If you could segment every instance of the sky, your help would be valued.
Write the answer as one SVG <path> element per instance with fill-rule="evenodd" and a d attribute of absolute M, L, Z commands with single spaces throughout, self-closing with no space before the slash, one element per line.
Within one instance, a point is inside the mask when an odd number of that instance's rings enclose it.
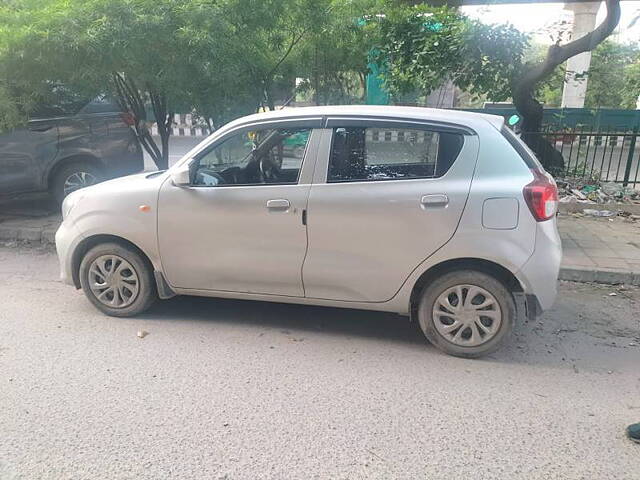
<path fill-rule="evenodd" d="M 548 4 L 531 4 L 483 6 L 472 6 L 462 7 L 462 11 L 472 17 L 477 18 L 486 23 L 511 23 L 519 30 L 533 34 L 536 41 L 543 43 L 551 43 L 548 33 L 543 31 L 544 28 L 563 18 L 572 21 L 572 13 L 565 10 L 563 3 L 550 3 Z M 621 1 L 621 17 L 617 34 L 617 41 L 626 42 L 640 41 L 640 20 L 630 29 L 629 25 L 634 17 L 640 15 L 640 1 Z M 604 18 L 606 10 L 603 2 L 598 13 L 598 22 Z"/>

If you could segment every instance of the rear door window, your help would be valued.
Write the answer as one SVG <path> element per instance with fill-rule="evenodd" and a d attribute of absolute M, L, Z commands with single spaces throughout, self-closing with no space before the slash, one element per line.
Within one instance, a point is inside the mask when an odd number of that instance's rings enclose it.
<path fill-rule="evenodd" d="M 448 171 L 458 155 L 463 145 L 463 136 L 457 133 L 441 132 L 423 129 L 388 128 L 368 127 L 338 127 L 333 129 L 333 136 L 327 181 L 331 183 L 342 182 L 395 180 L 440 177 Z"/>

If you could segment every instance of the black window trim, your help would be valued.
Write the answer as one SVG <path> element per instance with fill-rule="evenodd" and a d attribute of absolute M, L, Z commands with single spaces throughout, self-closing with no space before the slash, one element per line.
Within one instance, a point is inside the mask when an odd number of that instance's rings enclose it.
<path fill-rule="evenodd" d="M 373 124 L 388 124 L 391 128 L 422 129 L 427 129 L 431 131 L 447 133 L 455 133 L 468 136 L 472 136 L 477 135 L 473 129 L 461 125 L 438 121 L 415 119 L 406 119 L 397 117 L 373 116 L 368 116 L 364 115 L 360 116 L 345 116 L 331 115 L 326 117 L 324 124 L 324 128 L 348 127 L 373 127 Z"/>
<path fill-rule="evenodd" d="M 538 162 L 536 158 L 525 146 L 523 141 L 516 136 L 517 135 L 504 124 L 501 129 L 501 134 L 522 159 L 529 169 L 535 169 L 539 168 Z"/>
<path fill-rule="evenodd" d="M 214 140 L 201 151 L 196 154 L 193 158 L 197 162 L 211 150 L 223 142 L 228 138 L 236 134 L 259 129 L 294 128 L 307 128 L 311 130 L 322 128 L 322 117 L 289 117 L 284 119 L 272 119 L 260 121 L 255 121 L 243 123 L 235 126 L 222 133 L 222 135 Z"/>
<path fill-rule="evenodd" d="M 321 128 L 321 123 L 322 119 L 319 117 L 305 117 L 297 120 L 302 120 L 298 122 L 291 118 L 247 123 L 236 126 L 228 131 L 211 143 L 193 157 L 189 166 L 191 181 L 190 187 L 197 188 L 216 188 L 249 187 L 286 186 L 299 185 L 304 164 L 314 130 Z M 305 129 L 309 130 L 309 138 L 307 142 L 296 180 L 292 182 L 266 183 L 253 183 L 210 185 L 201 185 L 193 183 L 195 174 L 198 166 L 202 158 L 229 139 L 234 136 L 249 131 L 259 130 L 280 129 L 280 128 Z"/>
<path fill-rule="evenodd" d="M 372 117 L 354 120 L 358 123 L 346 123 L 352 121 L 353 117 L 339 119 L 336 117 L 337 120 L 346 120 L 345 123 L 335 123 L 329 127 L 329 121 L 325 122 L 325 128 L 330 129 L 331 133 L 326 171 L 325 184 L 343 184 L 381 182 L 397 181 L 426 180 L 439 180 L 446 176 L 451 167 L 441 176 L 429 175 L 431 176 L 416 176 L 401 178 L 376 178 L 335 180 L 331 180 L 329 176 L 330 172 L 334 138 L 336 128 L 345 128 L 354 127 L 373 128 L 384 130 L 384 125 L 388 125 L 388 128 L 394 129 L 407 128 L 405 129 L 424 130 L 439 133 L 452 133 L 461 135 L 462 139 L 462 143 L 457 155 L 454 159 L 451 165 L 456 161 L 465 146 L 464 133 L 456 129 L 442 129 L 432 128 L 432 124 L 423 122 L 409 122 L 403 121 L 391 123 L 386 120 L 380 120 L 376 117 L 376 123 L 372 124 Z"/>

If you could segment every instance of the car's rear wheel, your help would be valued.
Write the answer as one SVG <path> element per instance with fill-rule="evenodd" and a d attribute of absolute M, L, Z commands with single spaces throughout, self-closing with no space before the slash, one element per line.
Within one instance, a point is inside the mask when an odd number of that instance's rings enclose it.
<path fill-rule="evenodd" d="M 103 180 L 101 171 L 93 165 L 87 162 L 74 162 L 63 166 L 57 171 L 53 177 L 51 184 L 51 192 L 55 199 L 60 203 L 69 194 L 75 191 L 100 182 Z"/>
<path fill-rule="evenodd" d="M 460 270 L 448 273 L 430 283 L 423 292 L 418 311 L 418 317 L 421 328 L 429 341 L 440 350 L 452 355 L 470 358 L 482 356 L 495 351 L 511 333 L 516 319 L 516 308 L 512 293 L 496 278 L 485 273 L 469 270 Z"/>
<path fill-rule="evenodd" d="M 134 249 L 115 243 L 104 243 L 91 248 L 85 255 L 80 265 L 79 277 L 81 285 L 86 296 L 99 310 L 110 316 L 124 317 L 136 315 L 147 310 L 157 298 L 152 270 L 147 261 Z"/>

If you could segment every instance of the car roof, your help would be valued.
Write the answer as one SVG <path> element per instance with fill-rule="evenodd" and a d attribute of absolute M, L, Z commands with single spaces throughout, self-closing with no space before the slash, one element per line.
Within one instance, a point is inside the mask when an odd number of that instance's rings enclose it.
<path fill-rule="evenodd" d="M 333 105 L 331 106 L 287 107 L 277 110 L 259 113 L 243 117 L 232 122 L 227 126 L 231 127 L 235 125 L 260 121 L 286 119 L 302 117 L 353 116 L 397 118 L 404 119 L 438 121 L 457 124 L 471 127 L 486 122 L 490 123 L 497 129 L 501 128 L 505 121 L 502 116 L 456 110 L 403 106 L 353 105 Z"/>
<path fill-rule="evenodd" d="M 476 130 L 491 128 L 501 129 L 505 120 L 500 116 L 457 110 L 439 109 L 419 107 L 397 106 L 349 105 L 335 105 L 333 106 L 291 107 L 245 116 L 229 122 L 213 132 L 205 141 L 195 147 L 184 156 L 182 161 L 175 163 L 175 167 L 182 165 L 187 159 L 215 142 L 231 130 L 256 123 L 300 118 L 301 119 L 333 117 L 368 117 L 439 122 L 461 126 Z"/>

